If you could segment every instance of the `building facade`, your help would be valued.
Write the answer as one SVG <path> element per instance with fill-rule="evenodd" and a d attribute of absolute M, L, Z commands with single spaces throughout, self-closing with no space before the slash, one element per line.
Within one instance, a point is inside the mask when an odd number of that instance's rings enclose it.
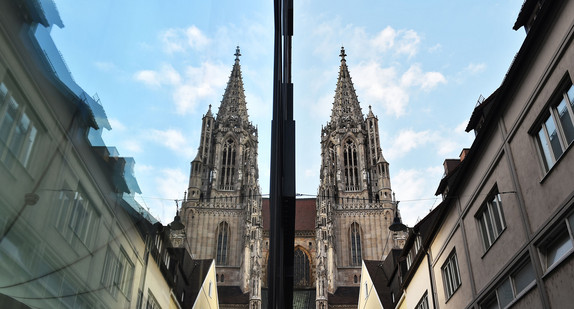
<path fill-rule="evenodd" d="M 149 259 L 149 233 L 142 233 L 141 224 L 151 225 L 157 221 L 142 208 L 137 208 L 132 195 L 140 191 L 133 174 L 134 159 L 119 157 L 115 148 L 105 147 L 101 138 L 102 129 L 110 129 L 103 108 L 95 98 L 86 94 L 73 80 L 49 34 L 53 26 L 64 27 L 53 1 L 30 1 L 0 1 L 0 308 L 140 308 L 147 304 L 149 308 L 180 308 L 181 304 L 172 293 L 173 283 L 161 270 L 164 259 L 157 256 Z"/>
<path fill-rule="evenodd" d="M 373 113 L 370 106 L 368 114 L 364 116 L 355 91 L 347 65 L 345 50 L 341 48 L 341 62 L 330 121 L 321 130 L 321 154 L 322 158 L 317 203 L 316 235 L 317 251 L 316 263 L 317 273 L 317 308 L 326 308 L 330 303 L 329 296 L 350 287 L 358 291 L 360 279 L 362 260 L 382 260 L 393 248 L 401 246 L 401 239 L 387 229 L 392 223 L 397 210 L 391 186 L 389 166 L 382 153 L 379 136 L 378 119 Z"/>
<path fill-rule="evenodd" d="M 322 167 L 317 199 L 300 199 L 296 201 L 297 212 L 294 254 L 295 298 L 305 303 L 312 298 L 310 307 L 325 308 L 336 305 L 357 306 L 362 259 L 382 260 L 391 249 L 400 246 L 400 238 L 390 234 L 388 228 L 395 216 L 396 206 L 392 192 L 388 164 L 382 153 L 379 137 L 378 120 L 369 107 L 369 113 L 364 117 L 347 67 L 344 49 L 341 49 L 341 64 L 331 120 L 321 131 Z M 196 157 L 191 164 L 189 186 L 183 207 L 183 219 L 186 226 L 187 245 L 193 257 L 199 259 L 215 258 L 220 298 L 220 306 L 225 307 L 228 302 L 249 300 L 249 308 L 259 308 L 265 295 L 269 246 L 268 201 L 262 203 L 258 181 L 257 152 L 257 130 L 249 120 L 241 73 L 238 47 L 234 64 L 217 116 L 212 115 L 211 106 L 203 117 L 200 143 Z"/>
<path fill-rule="evenodd" d="M 474 131 L 476 136 L 471 148 L 463 151 L 459 159 L 445 161 L 445 174 L 436 193 L 443 195 L 443 202 L 438 206 L 440 213 L 418 255 L 427 258 L 409 270 L 407 276 L 421 279 L 404 284 L 405 294 L 401 307 L 410 308 L 428 294 L 428 308 L 567 308 L 572 306 L 572 298 L 574 267 L 574 191 L 571 180 L 574 173 L 574 155 L 570 153 L 574 143 L 574 61 L 574 0 L 547 1 L 527 0 L 522 7 L 513 29 L 526 29 L 526 37 L 500 87 L 486 99 L 476 106 L 467 127 L 467 131 Z"/>
<path fill-rule="evenodd" d="M 261 307 L 261 287 L 262 265 L 261 248 L 262 234 L 261 199 L 258 178 L 257 154 L 258 150 L 258 129 L 249 121 L 240 65 L 240 51 L 238 46 L 235 54 L 236 58 L 217 115 L 213 115 L 210 106 L 202 121 L 201 139 L 196 158 L 192 162 L 188 189 L 183 208 L 183 221 L 186 227 L 187 247 L 194 259 L 215 259 L 218 284 L 220 288 L 220 294 L 237 293 L 237 286 L 243 294 L 249 294 L 249 308 L 257 308 Z"/>

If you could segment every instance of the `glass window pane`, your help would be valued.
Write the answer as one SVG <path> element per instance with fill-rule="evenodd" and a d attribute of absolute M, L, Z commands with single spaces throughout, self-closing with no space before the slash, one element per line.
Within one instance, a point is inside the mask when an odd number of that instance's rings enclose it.
<path fill-rule="evenodd" d="M 516 292 L 516 294 L 518 294 L 526 288 L 530 283 L 534 281 L 535 278 L 534 271 L 531 264 L 529 263 L 528 263 L 517 272 L 514 276 L 514 280 Z"/>
<path fill-rule="evenodd" d="M 495 238 L 499 236 L 502 231 L 504 227 L 502 217 L 502 215 L 499 208 L 499 204 L 497 202 L 497 197 L 495 197 L 490 206 L 494 223 L 494 226 L 496 231 Z"/>
<path fill-rule="evenodd" d="M 485 220 L 485 222 L 489 237 L 489 245 L 492 244 L 496 234 L 494 232 L 492 223 L 490 215 L 488 211 L 488 209 L 487 208 L 483 216 Z"/>
<path fill-rule="evenodd" d="M 559 116 L 561 125 L 568 145 L 569 144 L 570 144 L 574 138 L 574 125 L 573 125 L 571 117 L 567 108 L 567 103 L 565 99 L 560 102 L 560 103 L 556 108 Z"/>
<path fill-rule="evenodd" d="M 553 152 L 555 158 L 558 159 L 562 154 L 562 147 L 559 140 L 558 132 L 557 130 L 552 116 L 551 115 L 545 123 L 548 134 L 550 141 L 550 145 Z"/>
<path fill-rule="evenodd" d="M 11 140 L 10 145 L 10 149 L 15 156 L 19 156 L 21 147 L 24 143 L 25 137 L 27 133 L 30 124 L 30 120 L 24 112 L 20 118 L 13 131 Z"/>
<path fill-rule="evenodd" d="M 8 90 L 5 84 L 3 83 L 4 82 L 0 83 L 0 107 L 2 106 L 5 98 L 8 92 Z"/>
<path fill-rule="evenodd" d="M 487 249 L 489 248 L 491 244 L 488 236 L 488 232 L 486 227 L 485 218 L 485 213 L 482 213 L 482 214 L 479 220 L 483 239 L 484 248 Z"/>
<path fill-rule="evenodd" d="M 574 85 L 572 86 L 571 86 L 567 92 L 567 95 L 569 99 L 571 105 L 574 107 Z"/>
<path fill-rule="evenodd" d="M 36 138 L 37 131 L 35 127 L 33 125 L 30 130 L 30 132 L 27 139 L 22 152 L 22 163 L 25 167 L 27 164 L 31 153 L 32 147 Z"/>
<path fill-rule="evenodd" d="M 548 169 L 553 166 L 553 161 L 552 157 L 550 153 L 550 147 L 545 134 L 544 128 L 541 128 L 538 134 L 538 144 L 540 151 L 544 158 L 543 163 L 544 163 L 545 171 L 546 171 L 550 170 Z"/>
<path fill-rule="evenodd" d="M 498 303 L 496 297 L 493 297 L 495 298 L 489 300 L 480 306 L 481 309 L 497 309 L 499 308 Z"/>
<path fill-rule="evenodd" d="M 0 140 L 7 144 L 8 138 L 10 131 L 17 116 L 18 108 L 18 103 L 12 98 L 10 98 L 6 112 L 3 119 L 1 119 L 0 128 Z"/>
<path fill-rule="evenodd" d="M 555 263 L 570 250 L 573 248 L 572 241 L 567 233 L 563 233 L 557 237 L 555 241 L 548 245 L 546 251 L 546 255 L 547 267 L 549 267 Z"/>
<path fill-rule="evenodd" d="M 503 308 L 507 305 L 512 301 L 514 297 L 511 284 L 509 279 L 507 279 L 498 287 L 497 292 L 500 307 Z"/>

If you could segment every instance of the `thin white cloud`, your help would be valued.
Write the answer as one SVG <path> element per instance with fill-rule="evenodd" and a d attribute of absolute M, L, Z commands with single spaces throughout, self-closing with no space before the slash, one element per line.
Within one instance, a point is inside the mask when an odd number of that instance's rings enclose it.
<path fill-rule="evenodd" d="M 441 73 L 437 72 L 423 72 L 421 68 L 420 64 L 413 64 L 401 77 L 401 84 L 407 87 L 416 86 L 420 87 L 422 90 L 427 91 L 431 90 L 440 84 L 446 84 L 446 79 Z"/>
<path fill-rule="evenodd" d="M 420 38 L 418 34 L 413 30 L 400 30 L 396 44 L 396 54 L 405 54 L 410 57 L 412 57 L 417 54 L 420 42 Z"/>
<path fill-rule="evenodd" d="M 188 158 L 191 157 L 194 151 L 192 146 L 190 144 L 186 139 L 184 135 L 181 131 L 173 129 L 161 130 L 153 129 L 148 132 L 146 136 L 148 139 L 166 147 L 172 150 L 178 154 L 182 155 Z"/>
<path fill-rule="evenodd" d="M 108 122 L 109 122 L 112 128 L 112 130 L 120 131 L 124 131 L 126 129 L 125 125 L 116 118 L 108 118 Z"/>
<path fill-rule="evenodd" d="M 134 74 L 134 78 L 138 81 L 142 82 L 148 86 L 155 87 L 159 87 L 161 83 L 158 75 L 156 71 L 150 70 L 142 70 L 140 71 L 139 71 Z"/>
<path fill-rule="evenodd" d="M 194 25 L 187 28 L 170 28 L 160 33 L 160 39 L 164 51 L 169 54 L 181 52 L 185 52 L 189 49 L 201 49 L 210 44 L 211 40 L 203 34 L 201 30 Z"/>
<path fill-rule="evenodd" d="M 229 68 L 221 64 L 215 64 L 208 61 L 202 63 L 199 67 L 189 66 L 185 67 L 182 74 L 172 66 L 167 64 L 162 65 L 160 69 L 156 71 L 152 70 L 143 70 L 135 73 L 134 78 L 148 86 L 155 88 L 165 85 L 172 94 L 172 99 L 175 104 L 177 113 L 183 115 L 193 113 L 200 101 L 204 100 L 215 101 L 218 95 L 224 88 L 229 72 Z"/>
<path fill-rule="evenodd" d="M 464 71 L 470 74 L 477 74 L 482 72 L 485 71 L 486 68 L 486 64 L 484 63 L 471 63 L 466 67 L 465 67 Z"/>
<path fill-rule="evenodd" d="M 457 133 L 464 134 L 467 132 L 465 131 L 468 124 L 468 120 L 466 118 L 465 120 L 455 127 L 454 131 Z"/>
<path fill-rule="evenodd" d="M 367 102 L 371 102 L 375 105 L 380 104 L 387 114 L 392 114 L 398 117 L 404 114 L 409 100 L 409 94 L 406 86 L 401 86 L 398 82 L 397 69 L 393 67 L 384 68 L 378 63 L 374 61 L 361 64 L 354 69 L 355 74 L 351 73 L 354 78 L 356 88 L 358 93 L 362 94 Z"/>
<path fill-rule="evenodd" d="M 438 43 L 434 45 L 429 48 L 428 47 L 428 52 L 431 53 L 437 52 L 442 50 L 442 45 Z"/>
<path fill-rule="evenodd" d="M 143 149 L 141 144 L 138 140 L 130 139 L 131 140 L 126 140 L 122 142 L 122 148 L 123 148 L 132 153 L 141 153 Z"/>
<path fill-rule="evenodd" d="M 397 35 L 397 31 L 388 25 L 386 28 L 381 31 L 371 40 L 371 44 L 379 51 L 384 52 L 390 49 L 394 46 L 395 42 L 395 39 Z"/>
<path fill-rule="evenodd" d="M 195 48 L 202 48 L 209 44 L 210 40 L 195 26 L 190 26 L 192 27 L 188 27 L 185 31 L 187 38 L 187 42 L 190 47 Z"/>
<path fill-rule="evenodd" d="M 117 66 L 114 63 L 110 62 L 102 61 L 98 61 L 94 63 L 94 64 L 98 70 L 99 70 L 103 72 L 110 72 L 116 70 L 117 70 Z"/>
<path fill-rule="evenodd" d="M 472 135 L 461 130 L 462 124 L 453 129 L 449 128 L 445 128 L 438 130 L 431 130 L 417 131 L 410 129 L 400 131 L 396 136 L 391 143 L 391 147 L 388 147 L 385 154 L 390 160 L 402 158 L 416 149 L 424 147 L 428 147 L 435 150 L 435 154 L 441 157 L 457 155 L 464 147 L 468 147 L 472 141 Z"/>
<path fill-rule="evenodd" d="M 396 199 L 401 202 L 399 204 L 399 209 L 404 223 L 412 227 L 420 219 L 427 215 L 431 209 L 440 203 L 440 197 L 435 196 L 436 186 L 442 176 L 443 170 L 442 166 L 435 166 L 418 169 L 401 169 L 392 177 L 392 188 L 396 195 Z"/>
<path fill-rule="evenodd" d="M 393 142 L 391 147 L 388 149 L 386 154 L 390 159 L 395 158 L 399 158 L 403 156 L 412 150 L 430 142 L 433 138 L 433 134 L 429 130 L 421 131 L 417 132 L 409 129 L 401 131 L 395 138 Z"/>
<path fill-rule="evenodd" d="M 306 169 L 304 172 L 305 177 L 308 177 L 313 178 L 318 176 L 318 172 L 317 174 L 318 168 L 309 168 L 311 169 Z"/>

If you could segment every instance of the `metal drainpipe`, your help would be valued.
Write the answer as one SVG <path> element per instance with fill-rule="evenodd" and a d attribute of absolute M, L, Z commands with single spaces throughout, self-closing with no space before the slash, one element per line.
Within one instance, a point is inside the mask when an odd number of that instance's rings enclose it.
<path fill-rule="evenodd" d="M 429 272 L 429 277 L 431 290 L 431 294 L 433 306 L 434 309 L 438 308 L 438 307 L 435 301 L 435 296 L 434 286 L 432 278 L 433 278 L 432 273 L 432 271 L 430 259 L 430 255 L 427 248 L 427 250 L 425 250 L 425 252 L 427 259 L 428 268 Z"/>
<path fill-rule="evenodd" d="M 145 248 L 144 253 L 144 265 L 142 271 L 143 273 L 140 280 L 140 286 L 138 290 L 139 294 L 141 290 L 141 301 L 140 305 L 138 309 L 140 309 L 144 307 L 144 290 L 147 272 L 147 268 L 149 259 L 149 255 L 150 251 L 148 247 L 151 238 L 149 233 L 150 232 L 146 233 L 146 238 L 144 244 Z"/>

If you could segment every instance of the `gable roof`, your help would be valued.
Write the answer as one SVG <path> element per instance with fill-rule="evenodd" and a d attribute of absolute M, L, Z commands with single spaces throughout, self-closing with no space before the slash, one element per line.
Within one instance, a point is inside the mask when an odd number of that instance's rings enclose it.
<path fill-rule="evenodd" d="M 298 231 L 304 231 L 315 230 L 316 206 L 316 198 L 306 198 L 304 199 L 296 199 L 295 205 L 296 209 L 295 230 Z M 270 228 L 270 212 L 269 205 L 270 201 L 269 198 L 263 198 L 262 201 L 262 209 L 263 227 L 267 232 Z"/>

